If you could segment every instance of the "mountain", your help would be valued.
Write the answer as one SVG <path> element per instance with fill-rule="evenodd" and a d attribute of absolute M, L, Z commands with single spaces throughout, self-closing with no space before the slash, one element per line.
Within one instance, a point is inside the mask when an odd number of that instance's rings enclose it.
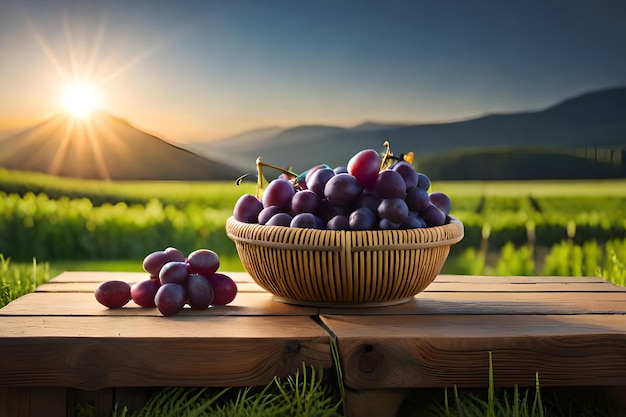
<path fill-rule="evenodd" d="M 259 156 L 266 162 L 282 166 L 292 166 L 297 173 L 323 162 L 332 166 L 345 165 L 350 157 L 361 149 L 370 148 L 384 151 L 382 144 L 386 139 L 390 142 L 392 151 L 397 154 L 413 151 L 418 159 L 423 160 L 451 152 L 489 150 L 535 146 L 563 147 L 570 149 L 579 148 L 608 147 L 623 149 L 626 142 L 626 86 L 589 92 L 566 100 L 541 110 L 524 112 L 493 114 L 457 122 L 404 125 L 400 124 L 381 124 L 369 123 L 351 128 L 328 126 L 304 126 L 283 130 L 275 135 L 244 146 L 228 139 L 193 145 L 198 153 L 220 157 L 226 152 L 230 155 L 227 160 L 241 169 L 253 172 L 255 159 Z"/>
<path fill-rule="evenodd" d="M 0 167 L 16 170 L 34 171 L 58 176 L 88 179 L 120 180 L 234 180 L 240 175 L 240 171 L 227 164 L 204 157 L 137 129 L 126 121 L 100 111 L 86 120 L 77 119 L 65 114 L 58 114 L 34 127 L 0 140 Z"/>

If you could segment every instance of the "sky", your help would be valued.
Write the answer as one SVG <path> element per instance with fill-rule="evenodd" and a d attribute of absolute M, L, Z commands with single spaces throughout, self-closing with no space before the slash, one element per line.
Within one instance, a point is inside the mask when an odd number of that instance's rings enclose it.
<path fill-rule="evenodd" d="M 134 126 L 173 142 L 218 139 L 260 127 L 311 124 L 353 126 L 365 121 L 419 123 L 460 120 L 495 112 L 538 110 L 585 92 L 626 85 L 626 0 L 425 1 L 257 0 L 212 1 L 132 0 L 70 1 L 0 0 L 0 133 L 31 126 L 62 110 L 61 99 L 69 84 L 79 81 L 96 86 L 100 109 L 129 121 Z"/>

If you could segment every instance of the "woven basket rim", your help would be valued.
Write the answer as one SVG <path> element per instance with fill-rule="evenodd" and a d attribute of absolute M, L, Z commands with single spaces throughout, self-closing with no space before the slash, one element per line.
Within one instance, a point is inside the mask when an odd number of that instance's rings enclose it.
<path fill-rule="evenodd" d="M 452 245 L 459 242 L 464 236 L 464 227 L 462 222 L 453 216 L 449 216 L 449 221 L 445 225 L 422 228 L 394 230 L 364 230 L 354 231 L 292 228 L 281 226 L 262 225 L 254 223 L 246 223 L 238 221 L 232 216 L 227 219 L 226 226 L 226 231 L 229 238 L 236 242 L 280 249 L 330 251 L 345 251 L 345 247 L 339 246 L 300 244 L 296 242 L 302 240 L 310 241 L 310 239 L 302 239 L 302 236 L 311 237 L 320 237 L 330 233 L 346 235 L 344 241 L 351 242 L 350 252 L 367 251 L 421 249 L 442 246 Z M 386 244 L 383 248 L 379 245 L 354 245 L 357 236 L 365 234 L 383 236 L 389 236 L 404 233 L 405 242 Z M 268 239 L 268 236 L 281 236 L 282 240 Z M 280 234 L 272 233 L 280 229 Z"/>

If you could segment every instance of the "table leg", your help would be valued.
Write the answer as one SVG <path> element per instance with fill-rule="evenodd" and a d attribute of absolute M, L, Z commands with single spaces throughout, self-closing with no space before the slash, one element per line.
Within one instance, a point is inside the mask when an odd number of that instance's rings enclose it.
<path fill-rule="evenodd" d="M 408 390 L 404 389 L 385 389 L 363 390 L 353 390 L 346 387 L 345 389 L 344 406 L 346 417 L 396 417 L 402 403 Z"/>

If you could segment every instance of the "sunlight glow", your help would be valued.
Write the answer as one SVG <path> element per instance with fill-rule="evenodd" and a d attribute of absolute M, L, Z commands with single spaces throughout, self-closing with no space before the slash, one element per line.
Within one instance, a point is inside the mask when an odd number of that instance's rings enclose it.
<path fill-rule="evenodd" d="M 75 117 L 86 117 L 90 115 L 93 110 L 97 107 L 98 103 L 96 89 L 95 87 L 85 84 L 72 84 L 67 89 L 62 99 L 62 106 L 69 114 Z"/>

